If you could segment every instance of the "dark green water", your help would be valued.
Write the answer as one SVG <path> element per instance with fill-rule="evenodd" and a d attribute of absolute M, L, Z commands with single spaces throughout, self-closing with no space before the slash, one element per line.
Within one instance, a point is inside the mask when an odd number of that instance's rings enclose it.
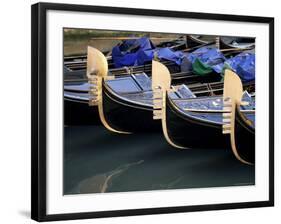
<path fill-rule="evenodd" d="M 252 185 L 255 181 L 255 170 L 253 166 L 244 165 L 235 159 L 230 150 L 212 150 L 204 149 L 178 150 L 168 145 L 161 133 L 124 135 L 111 133 L 101 126 L 76 126 L 64 128 L 64 139 L 65 143 L 64 152 L 64 194 L 108 192 L 119 192 L 192 188 L 216 187 L 240 185 Z"/>

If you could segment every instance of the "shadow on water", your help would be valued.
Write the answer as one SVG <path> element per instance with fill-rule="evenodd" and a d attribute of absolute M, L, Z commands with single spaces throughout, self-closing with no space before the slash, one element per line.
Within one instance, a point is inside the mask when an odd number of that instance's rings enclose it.
<path fill-rule="evenodd" d="M 224 186 L 247 185 L 254 184 L 255 170 L 253 166 L 248 166 L 241 163 L 235 159 L 230 150 L 222 149 L 198 149 L 178 150 L 168 145 L 163 137 L 162 133 L 147 133 L 127 135 L 122 135 L 109 132 L 101 126 L 76 126 L 76 127 L 65 127 L 64 170 L 64 194 L 108 192 L 118 192 L 171 189 L 202 187 L 215 187 Z"/>

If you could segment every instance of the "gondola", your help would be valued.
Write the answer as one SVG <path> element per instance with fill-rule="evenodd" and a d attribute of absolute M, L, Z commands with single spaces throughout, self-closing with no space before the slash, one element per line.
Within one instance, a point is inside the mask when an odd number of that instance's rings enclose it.
<path fill-rule="evenodd" d="M 106 72 L 101 75 L 94 75 L 93 81 L 94 85 L 93 84 L 94 91 L 92 91 L 92 95 L 96 96 L 92 102 L 93 105 L 97 105 L 98 107 L 100 118 L 104 126 L 111 131 L 119 133 L 128 133 L 140 131 L 152 131 L 159 130 L 160 126 L 159 122 L 153 120 L 152 114 L 153 110 L 152 94 L 151 85 L 151 81 L 145 73 L 134 74 L 118 78 L 119 79 L 111 78 Z M 88 48 L 89 58 L 96 58 L 92 62 L 96 62 L 93 66 L 90 59 L 89 61 L 88 71 L 94 70 L 98 71 L 100 70 L 107 71 L 107 69 L 102 67 L 103 64 L 106 68 L 106 60 L 100 51 L 90 47 Z M 198 76 L 190 76 L 191 80 L 201 78 Z M 92 79 L 91 74 L 89 77 L 90 83 Z M 102 63 L 97 63 L 98 60 Z"/>
<path fill-rule="evenodd" d="M 222 104 L 223 100 L 222 96 L 210 97 L 200 97 L 192 99 L 178 100 L 172 99 L 166 94 L 165 111 L 165 121 L 166 121 L 165 126 L 163 126 L 166 139 L 172 145 L 178 148 L 226 148 L 230 146 L 228 137 L 222 134 L 223 114 Z M 244 110 L 240 113 L 250 113 L 249 110 Z"/>
<path fill-rule="evenodd" d="M 179 37 L 178 39 L 173 40 L 163 41 L 158 44 L 157 43 L 157 47 L 161 48 L 168 47 L 174 50 L 181 50 L 186 48 L 186 42 L 184 38 L 183 37 Z"/>
<path fill-rule="evenodd" d="M 85 82 L 85 79 L 81 79 L 77 78 L 78 72 L 80 71 L 71 71 L 71 74 L 67 75 L 68 79 L 65 81 L 64 90 L 67 96 L 66 96 L 64 101 L 65 107 L 65 124 L 68 125 L 75 124 L 79 124 L 79 114 L 81 114 L 82 110 L 86 106 L 85 100 L 80 100 L 78 95 L 84 94 L 84 98 L 87 97 L 88 99 L 88 94 L 83 93 L 88 93 L 89 89 L 89 84 Z M 211 74 L 207 76 L 200 76 L 192 74 L 191 71 L 183 72 L 177 72 L 181 70 L 179 66 L 172 61 L 162 60 L 162 61 L 169 69 L 172 75 L 173 83 L 181 83 L 188 75 L 188 83 L 195 82 L 199 80 L 206 82 L 210 80 L 215 81 L 221 78 L 215 74 Z M 119 79 L 121 77 L 125 77 L 125 79 L 131 79 L 127 76 L 129 76 L 147 79 L 146 75 L 151 76 L 151 63 L 150 65 L 136 66 L 124 68 L 116 69 L 109 69 L 109 76 L 114 77 Z M 69 114 L 67 108 L 71 108 L 72 112 Z M 93 118 L 90 118 L 88 124 L 92 123 Z M 86 121 L 84 122 L 81 117 L 81 124 L 84 125 Z M 85 112 L 85 115 L 88 114 L 88 108 Z M 75 122 L 71 122 L 71 116 Z M 79 104 L 81 104 L 81 110 Z"/>
<path fill-rule="evenodd" d="M 90 87 L 90 83 L 83 83 L 78 85 L 72 85 L 68 87 L 65 87 L 64 92 L 65 121 L 65 125 L 87 125 L 96 124 L 99 119 L 97 111 L 97 108 L 88 106 L 90 96 L 88 93 Z M 139 107 L 146 107 L 143 104 L 147 103 L 149 110 L 152 111 L 152 91 L 147 91 L 145 93 L 141 92 L 123 93 L 124 100 L 128 105 L 128 102 L 133 101 L 130 103 L 136 106 L 137 102 L 140 103 Z M 199 96 L 201 95 L 205 95 L 207 91 L 222 92 L 222 86 L 221 82 L 213 82 L 215 83 L 205 84 L 198 83 L 190 84 L 190 88 Z M 108 85 L 104 84 L 105 87 L 104 90 L 108 95 L 115 99 L 115 100 L 111 105 L 117 104 L 117 102 L 122 101 L 122 97 L 114 92 Z M 141 101 L 141 97 L 144 98 L 146 94 L 147 99 Z M 146 76 L 142 73 L 140 74 L 135 74 L 138 76 Z M 127 76 L 123 78 L 130 80 L 130 76 Z M 134 128 L 130 128 L 131 131 L 135 131 Z M 151 118 L 151 113 L 150 111 L 149 119 Z M 133 82 L 135 80 L 131 80 Z M 137 129 L 139 129 L 139 125 Z"/>
<path fill-rule="evenodd" d="M 223 133 L 228 137 L 233 153 L 238 160 L 244 163 L 249 164 L 255 164 L 255 111 L 247 113 L 243 113 L 241 108 L 244 108 L 245 102 L 242 96 L 242 86 L 240 78 L 235 74 L 233 72 L 229 72 L 224 89 L 224 98 L 229 100 L 225 101 L 224 108 L 228 109 L 224 114 L 225 120 L 225 124 L 223 124 Z"/>
<path fill-rule="evenodd" d="M 89 100 L 89 93 L 90 85 L 85 77 L 86 75 L 86 70 L 82 71 L 76 70 L 78 71 L 68 71 L 68 75 L 65 75 L 64 86 L 64 119 L 65 125 L 87 125 L 96 124 L 99 120 L 97 110 L 92 108 L 87 107 Z M 123 77 L 134 76 L 140 74 L 151 74 L 151 65 L 145 65 L 141 66 L 134 66 L 125 68 L 115 69 L 109 69 L 109 76 L 117 78 Z M 181 69 L 173 62 L 165 61 L 166 66 L 169 68 L 173 75 L 173 79 L 177 80 L 181 79 L 188 74 L 186 73 L 177 72 Z M 194 77 L 190 76 L 190 79 L 196 80 L 198 78 Z M 84 114 L 82 118 L 81 114 Z"/>
<path fill-rule="evenodd" d="M 91 108 L 87 107 L 89 100 L 89 95 L 88 93 L 90 89 L 91 84 L 82 80 L 71 81 L 71 78 L 64 86 L 64 107 L 65 125 L 85 125 L 96 124 L 99 119 L 98 117 L 97 108 Z M 136 73 L 131 71 L 132 73 L 128 75 L 122 73 L 117 75 L 113 75 L 109 72 L 109 77 L 113 77 L 121 83 L 124 82 L 130 82 L 130 81 L 135 83 L 135 85 L 140 85 L 130 77 L 138 78 L 138 82 L 143 82 L 149 79 L 146 73 L 141 71 Z M 187 73 L 173 73 L 175 82 L 179 82 L 183 77 L 187 75 Z M 201 77 L 190 74 L 189 77 L 189 83 L 195 82 Z M 208 76 L 210 77 L 205 77 L 205 79 L 211 79 L 212 75 Z M 133 94 L 128 93 L 129 96 L 133 98 Z M 117 81 L 111 81 L 114 83 Z M 90 112 L 94 110 L 96 112 Z M 83 117 L 79 115 L 83 114 Z M 213 78 L 214 80 L 218 78 Z M 87 117 L 89 118 L 87 122 Z M 78 121 L 81 120 L 81 122 Z"/>
<path fill-rule="evenodd" d="M 99 75 L 89 75 L 89 81 L 94 83 L 91 93 L 94 96 L 91 104 L 99 106 L 98 107 L 100 118 L 104 126 L 111 131 L 119 133 L 127 133 L 143 131 L 152 131 L 159 130 L 160 122 L 153 119 L 153 92 L 151 88 L 153 85 L 153 74 L 152 77 L 152 83 L 146 74 L 142 73 L 128 76 L 116 79 L 108 77 L 106 72 Z M 184 97 L 198 93 L 199 94 L 204 94 L 218 91 L 222 91 L 222 83 L 218 82 L 213 83 L 203 84 L 198 83 L 190 85 L 191 91 L 185 86 L 178 85 L 174 87 L 177 88 L 177 92 L 173 97 Z M 89 47 L 88 49 L 90 57 L 97 58 L 95 59 L 103 62 L 92 65 L 89 64 L 89 71 L 94 70 L 94 71 L 105 70 L 107 69 L 102 67 L 102 65 L 106 67 L 106 61 L 101 52 L 93 48 Z M 153 61 L 153 63 L 161 63 L 159 62 Z M 152 73 L 155 72 L 153 67 Z M 171 80 L 171 76 L 169 72 L 169 76 Z"/>
<path fill-rule="evenodd" d="M 244 49 L 242 50 L 250 50 L 254 48 L 255 46 L 255 38 L 249 37 L 217 37 L 218 45 L 217 47 L 220 49 L 233 49 L 235 52 L 236 48 L 238 50 Z"/>
<path fill-rule="evenodd" d="M 202 39 L 200 35 L 187 35 L 185 36 L 186 40 L 186 45 L 187 49 L 191 49 L 196 48 L 199 46 L 205 46 L 210 45 L 215 43 L 215 37 L 210 41 L 206 41 Z"/>
<path fill-rule="evenodd" d="M 205 109 L 204 103 L 208 104 L 210 102 L 216 102 L 220 103 L 222 97 L 202 97 L 206 102 L 201 102 L 197 98 L 189 100 L 172 100 L 167 93 L 166 97 L 165 106 L 163 110 L 162 118 L 164 123 L 162 126 L 165 137 L 168 143 L 177 148 L 226 148 L 229 143 L 228 138 L 222 134 L 221 129 L 221 114 L 215 111 L 212 113 L 205 112 L 203 108 L 202 112 L 198 110 L 200 102 Z M 195 104 L 196 106 L 194 110 L 192 109 L 184 108 L 184 104 Z"/>
<path fill-rule="evenodd" d="M 85 82 L 85 78 L 80 78 L 86 76 L 86 70 L 82 70 L 72 71 L 68 70 L 65 66 L 64 77 L 64 125 L 86 125 L 97 124 L 99 121 L 98 117 L 98 113 L 90 108 L 88 104 L 89 98 L 89 93 L 88 95 L 89 88 L 88 83 Z"/>
<path fill-rule="evenodd" d="M 89 107 L 89 94 L 87 93 L 72 92 L 64 91 L 64 124 L 67 125 L 95 125 L 100 124 L 98 110 L 91 107 Z"/>
<path fill-rule="evenodd" d="M 174 90 L 169 87 L 169 73 L 163 64 L 156 64 L 161 73 L 156 73 L 157 78 L 155 78 L 156 82 L 154 84 L 154 119 L 161 119 L 163 133 L 168 143 L 173 146 L 180 149 L 187 148 L 225 148 L 230 147 L 230 144 L 228 136 L 223 135 L 222 131 L 223 119 L 223 96 L 201 97 L 194 97 L 182 99 L 174 99 L 170 96 L 174 95 Z M 246 109 L 242 109 L 242 114 L 254 111 L 253 110 L 253 104 L 254 102 L 251 97 L 247 97 L 249 104 Z M 166 80 L 160 81 L 165 73 Z M 229 73 L 227 69 L 225 73 Z"/>

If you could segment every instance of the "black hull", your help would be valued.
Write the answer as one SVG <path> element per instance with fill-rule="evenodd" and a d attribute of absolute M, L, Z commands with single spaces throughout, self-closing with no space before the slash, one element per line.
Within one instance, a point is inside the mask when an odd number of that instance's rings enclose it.
<path fill-rule="evenodd" d="M 109 126 L 114 129 L 118 131 L 125 132 L 152 132 L 161 130 L 161 122 L 158 120 L 153 120 L 153 108 L 148 106 L 142 106 L 129 101 L 123 100 L 115 95 L 112 91 L 107 88 L 103 82 L 102 99 L 104 117 Z"/>
<path fill-rule="evenodd" d="M 230 43 L 231 41 L 229 39 L 221 37 L 219 40 L 219 43 L 220 49 L 227 49 L 240 48 L 238 44 L 238 46 L 235 46 Z M 245 43 L 249 43 L 249 45 L 244 49 L 253 49 L 255 46 L 255 39 L 253 38 L 241 38 L 239 39 L 238 37 L 237 42 L 242 44 Z M 232 39 L 234 40 L 233 37 Z"/>
<path fill-rule="evenodd" d="M 166 123 L 167 133 L 169 138 L 171 142 L 180 147 L 191 148 L 200 148 L 204 149 L 211 148 L 229 148 L 230 146 L 229 141 L 229 137 L 222 134 L 222 129 L 221 125 L 213 124 L 201 121 L 178 111 L 176 107 L 167 96 L 166 101 Z"/>
<path fill-rule="evenodd" d="M 254 163 L 255 161 L 255 129 L 247 123 L 245 116 L 242 114 L 238 108 L 236 108 L 235 125 L 235 129 L 234 127 L 235 133 L 235 142 L 236 150 L 240 158 L 245 161 L 250 163 Z"/>
<path fill-rule="evenodd" d="M 97 107 L 94 106 L 92 107 L 88 105 L 88 102 L 73 100 L 66 98 L 64 98 L 64 125 L 100 125 L 101 123 L 100 121 Z"/>
<path fill-rule="evenodd" d="M 162 42 L 156 46 L 159 48 L 166 48 L 166 47 L 170 48 L 174 50 L 181 50 L 186 48 L 186 44 L 184 39 L 177 39 L 179 40 L 170 41 L 166 41 Z"/>
<path fill-rule="evenodd" d="M 211 42 L 204 41 L 200 39 L 193 35 L 187 35 L 186 38 L 186 42 L 187 48 L 193 48 L 198 46 L 211 44 Z"/>

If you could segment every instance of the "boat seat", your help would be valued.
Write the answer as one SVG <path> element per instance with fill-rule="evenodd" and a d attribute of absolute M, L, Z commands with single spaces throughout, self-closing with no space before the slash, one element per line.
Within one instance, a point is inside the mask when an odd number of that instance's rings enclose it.
<path fill-rule="evenodd" d="M 215 96 L 213 97 L 201 97 L 188 100 L 182 99 L 181 101 L 181 98 L 177 100 L 175 98 L 175 103 L 180 109 L 184 110 L 188 109 L 201 110 L 222 110 L 223 108 L 223 103 L 222 96 Z M 249 96 L 248 92 L 244 92 L 242 99 L 242 101 L 248 102 L 248 104 L 246 105 L 241 106 L 242 111 L 243 110 L 254 110 L 255 108 L 255 97 Z"/>
<path fill-rule="evenodd" d="M 192 92 L 186 85 L 182 84 L 175 92 L 171 92 L 169 93 L 169 97 L 172 99 L 185 99 L 196 98 L 196 97 Z"/>
<path fill-rule="evenodd" d="M 111 80 L 107 80 L 106 83 L 114 92 L 122 94 L 123 93 L 133 93 L 142 91 L 141 89 L 135 81 L 131 76 L 127 76 L 127 77 L 118 78 Z"/>
<path fill-rule="evenodd" d="M 144 73 L 139 73 L 137 74 L 133 74 L 132 76 L 133 78 L 137 83 L 141 89 L 141 90 L 145 91 L 149 91 L 152 90 L 152 83 L 150 78 Z"/>
<path fill-rule="evenodd" d="M 182 84 L 177 90 L 178 95 L 179 93 L 180 98 L 186 98 L 184 99 L 193 98 L 197 97 L 193 94 L 193 93 L 186 85 Z"/>
<path fill-rule="evenodd" d="M 151 85 L 152 87 L 151 79 L 144 73 L 136 73 L 138 74 L 133 74 L 130 76 L 123 77 L 121 78 L 117 78 L 113 80 L 109 80 L 106 82 L 111 89 L 116 92 L 120 94 L 125 93 L 136 93 L 144 91 L 150 91 L 152 90 Z"/>

